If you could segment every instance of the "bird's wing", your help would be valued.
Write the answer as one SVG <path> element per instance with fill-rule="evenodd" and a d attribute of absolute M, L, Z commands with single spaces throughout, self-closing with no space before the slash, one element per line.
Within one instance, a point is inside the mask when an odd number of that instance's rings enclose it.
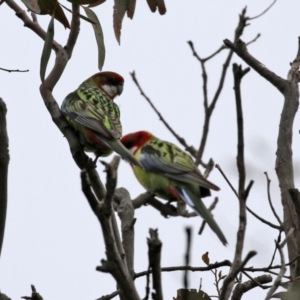
<path fill-rule="evenodd" d="M 63 102 L 61 109 L 66 115 L 80 124 L 99 133 L 101 135 L 109 139 L 119 139 L 122 134 L 122 127 L 120 121 L 120 111 L 117 105 L 111 100 L 107 97 L 98 92 L 96 93 L 84 94 L 84 99 L 78 95 L 76 91 L 67 96 Z"/>
<path fill-rule="evenodd" d="M 206 188 L 216 190 L 220 190 L 217 186 L 205 179 L 195 165 L 191 156 L 183 151 L 174 144 L 156 139 L 151 139 L 146 145 L 142 147 L 140 155 L 140 161 L 144 168 L 144 169 L 162 174 L 169 178 L 189 183 L 194 183 Z"/>

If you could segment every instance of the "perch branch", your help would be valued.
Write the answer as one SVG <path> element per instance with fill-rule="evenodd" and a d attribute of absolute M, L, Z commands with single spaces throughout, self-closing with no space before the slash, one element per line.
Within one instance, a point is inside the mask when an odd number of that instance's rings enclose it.
<path fill-rule="evenodd" d="M 118 215 L 121 221 L 122 241 L 124 252 L 126 257 L 127 267 L 130 275 L 133 277 L 134 273 L 134 225 L 136 220 L 134 217 L 135 212 L 130 196 L 129 192 L 124 188 L 120 188 L 115 190 L 114 201 L 118 203 L 117 209 Z"/>

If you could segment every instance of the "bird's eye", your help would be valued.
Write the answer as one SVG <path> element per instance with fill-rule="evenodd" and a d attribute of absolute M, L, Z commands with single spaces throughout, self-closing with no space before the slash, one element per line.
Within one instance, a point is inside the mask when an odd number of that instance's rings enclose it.
<path fill-rule="evenodd" d="M 106 78 L 108 83 L 110 84 L 114 84 L 115 82 L 114 78 L 110 76 L 106 76 L 108 77 Z"/>

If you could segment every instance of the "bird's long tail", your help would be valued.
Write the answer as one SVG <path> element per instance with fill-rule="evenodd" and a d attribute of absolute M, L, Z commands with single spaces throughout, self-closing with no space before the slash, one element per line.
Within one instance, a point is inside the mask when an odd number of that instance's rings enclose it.
<path fill-rule="evenodd" d="M 180 198 L 181 199 L 185 202 L 199 215 L 207 222 L 210 227 L 216 234 L 223 244 L 226 246 L 228 243 L 222 231 L 214 219 L 212 215 L 208 209 L 206 207 L 200 198 L 197 197 L 192 193 L 180 187 L 173 187 L 173 191 L 175 190 Z"/>
<path fill-rule="evenodd" d="M 101 140 L 106 143 L 109 147 L 117 153 L 123 158 L 130 162 L 131 163 L 140 167 L 143 168 L 143 167 L 136 157 L 135 158 L 131 152 L 119 141 L 121 140 L 111 140 L 105 139 L 102 137 L 101 136 Z"/>

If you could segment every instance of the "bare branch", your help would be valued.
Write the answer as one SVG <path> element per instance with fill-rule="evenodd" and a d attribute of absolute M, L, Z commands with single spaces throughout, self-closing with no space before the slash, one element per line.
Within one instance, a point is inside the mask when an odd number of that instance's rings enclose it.
<path fill-rule="evenodd" d="M 149 252 L 148 251 L 149 259 L 149 263 L 151 267 L 152 272 L 152 276 L 153 288 L 156 292 L 152 292 L 152 298 L 155 300 L 163 300 L 162 288 L 161 269 L 160 265 L 161 257 L 161 253 L 162 243 L 159 238 L 157 229 L 151 229 L 149 230 L 150 236 L 151 237 L 147 239 L 148 246 Z"/>
<path fill-rule="evenodd" d="M 287 235 L 291 228 L 295 228 L 294 232 L 288 239 L 288 248 L 289 260 L 293 259 L 299 254 L 300 234 L 296 218 L 299 220 L 300 215 L 297 215 L 290 195 L 289 190 L 295 188 L 294 183 L 293 157 L 292 144 L 294 118 L 299 106 L 299 89 L 298 85 L 299 81 L 300 51 L 300 38 L 298 38 L 298 47 L 296 57 L 291 65 L 291 68 L 288 74 L 288 79 L 286 83 L 287 88 L 284 91 L 284 103 L 280 118 L 278 137 L 277 142 L 276 161 L 275 168 L 279 182 L 281 193 L 281 199 L 283 207 L 284 217 L 284 226 L 285 234 Z M 300 276 L 300 261 L 298 260 L 296 264 L 291 265 L 290 272 L 292 278 Z M 299 285 L 296 281 L 291 284 L 291 290 L 295 285 L 299 290 Z"/>
<path fill-rule="evenodd" d="M 248 46 L 253 43 L 257 41 L 257 40 L 261 35 L 262 34 L 258 33 L 255 38 L 246 43 L 247 47 Z"/>
<path fill-rule="evenodd" d="M 120 158 L 116 155 L 109 166 L 107 164 L 107 192 L 104 200 L 98 203 L 96 201 L 96 197 L 88 198 L 88 200 L 92 207 L 95 214 L 100 222 L 103 234 L 104 241 L 105 243 L 107 260 L 102 259 L 101 261 L 102 265 L 97 267 L 96 270 L 104 272 L 110 272 L 116 281 L 120 290 L 121 295 L 126 299 L 133 299 L 140 300 L 131 277 L 117 247 L 115 236 L 110 220 L 113 213 L 112 208 L 112 202 L 116 181 L 116 172 Z M 93 194 L 91 190 L 87 193 L 84 193 L 90 197 Z M 85 186 L 85 190 L 89 189 L 85 181 L 82 186 Z"/>
<path fill-rule="evenodd" d="M 228 285 L 234 280 L 237 275 L 244 267 L 251 258 L 257 254 L 257 252 L 255 251 L 250 251 L 242 262 L 241 262 L 238 267 L 237 265 L 234 270 L 233 268 L 231 271 L 225 279 L 223 285 L 221 293 L 220 300 L 224 300 L 229 298 L 231 290 L 228 289 Z"/>
<path fill-rule="evenodd" d="M 254 17 L 250 17 L 249 20 L 252 20 L 260 17 L 266 13 L 276 2 L 278 0 L 274 0 L 269 7 L 266 8 L 263 12 L 258 15 Z"/>
<path fill-rule="evenodd" d="M 229 299 L 229 297 L 233 288 L 235 276 L 239 273 L 236 271 L 241 269 L 242 262 L 242 253 L 244 244 L 246 225 L 247 224 L 246 219 L 247 219 L 246 212 L 246 201 L 248 194 L 246 196 L 245 189 L 246 171 L 245 167 L 244 158 L 244 134 L 243 113 L 242 109 L 241 88 L 241 84 L 242 78 L 251 70 L 248 68 L 242 69 L 241 65 L 233 64 L 234 86 L 236 104 L 237 118 L 237 129 L 238 135 L 237 140 L 237 165 L 239 176 L 238 192 L 239 206 L 239 226 L 237 234 L 237 239 L 235 253 L 233 261 L 231 270 L 229 274 L 226 278 L 224 282 L 220 299 Z"/>
<path fill-rule="evenodd" d="M 276 212 L 271 199 L 270 190 L 270 184 L 271 180 L 269 179 L 268 174 L 267 172 L 264 172 L 265 175 L 267 180 L 267 192 L 269 204 L 274 215 L 281 227 L 283 228 L 283 224 L 281 220 Z"/>
<path fill-rule="evenodd" d="M 135 211 L 131 200 L 129 192 L 124 188 L 116 189 L 114 196 L 114 201 L 118 203 L 117 211 L 120 219 L 121 220 L 122 242 L 123 247 L 126 258 L 127 267 L 130 275 L 133 277 L 134 273 L 134 225 L 136 220 L 134 216 Z"/>
<path fill-rule="evenodd" d="M 43 300 L 43 298 L 36 290 L 35 286 L 33 285 L 31 285 L 32 293 L 32 295 L 28 297 L 29 296 L 25 296 L 21 297 L 22 299 L 31 300 Z"/>
<path fill-rule="evenodd" d="M 30 29 L 34 32 L 40 37 L 41 37 L 44 41 L 46 37 L 46 33 L 38 23 L 31 20 L 27 14 L 25 10 L 24 10 L 13 0 L 5 0 L 6 3 L 11 9 L 15 11 L 17 17 L 18 17 L 23 21 L 24 25 L 24 27 L 26 27 Z M 54 39 L 52 49 L 56 51 L 61 47 Z"/>
<path fill-rule="evenodd" d="M 9 150 L 9 143 L 7 131 L 6 117 L 7 111 L 6 105 L 2 98 L 0 98 L 0 257 L 1 253 L 3 244 L 5 229 L 6 220 L 7 206 L 7 194 L 8 172 L 8 168 L 10 159 Z"/>
<path fill-rule="evenodd" d="M 247 206 L 246 207 L 246 208 L 252 215 L 265 224 L 277 230 L 283 230 L 283 228 L 272 223 L 259 216 L 255 213 Z M 225 174 L 221 168 L 218 164 L 216 164 L 216 168 L 219 170 L 223 177 L 226 181 L 238 199 L 239 199 L 239 197 L 236 191 Z M 245 195 L 247 190 L 246 188 Z"/>
<path fill-rule="evenodd" d="M 262 285 L 263 284 L 268 283 L 272 281 L 272 277 L 269 275 L 262 275 L 260 276 L 254 277 L 255 281 L 251 280 L 241 283 L 237 284 L 233 291 L 233 293 L 231 299 L 232 300 L 238 300 L 242 299 L 243 294 L 254 288 L 258 286 L 257 282 Z"/>
<path fill-rule="evenodd" d="M 5 71 L 10 73 L 13 72 L 29 72 L 29 70 L 21 70 L 17 69 L 13 70 L 11 69 L 0 68 L 0 70 Z"/>
<path fill-rule="evenodd" d="M 209 271 L 217 268 L 226 266 L 231 267 L 232 263 L 228 260 L 223 260 L 225 261 L 215 263 L 213 264 L 209 264 L 208 266 L 204 267 L 199 267 L 183 266 L 165 267 L 161 268 L 161 271 L 164 272 L 183 271 L 193 271 L 191 272 L 200 271 Z M 147 270 L 142 272 L 136 273 L 134 277 L 135 279 L 146 275 L 152 272 L 151 270 Z"/>
<path fill-rule="evenodd" d="M 116 296 L 120 294 L 120 291 L 118 290 L 116 291 L 115 291 L 112 293 L 108 295 L 105 295 L 95 300 L 108 300 L 112 299 Z"/>
<path fill-rule="evenodd" d="M 210 120 L 212 114 L 220 95 L 223 88 L 228 68 L 234 52 L 230 50 L 224 63 L 222 67 L 221 77 L 220 78 L 219 83 L 211 102 L 210 105 L 204 103 L 205 111 L 205 118 L 202 132 L 202 136 L 196 158 L 196 164 L 199 164 L 202 158 L 208 135 Z M 242 35 L 244 30 L 247 25 L 246 9 L 243 10 L 239 17 L 239 22 L 235 31 L 234 41 L 237 41 Z M 202 75 L 205 80 L 204 74 L 206 73 L 203 60 L 201 60 L 201 64 L 203 75 Z M 204 83 L 205 90 L 207 89 L 205 81 Z M 204 94 L 204 100 L 205 98 L 205 92 Z"/>
<path fill-rule="evenodd" d="M 154 195 L 149 192 L 145 192 L 137 197 L 137 198 L 132 200 L 133 205 L 135 209 L 139 208 L 143 205 L 149 204 L 150 205 L 156 209 L 161 212 L 161 213 L 164 217 L 175 216 L 181 216 L 187 218 L 199 216 L 195 213 L 193 212 L 188 212 L 187 210 L 183 211 L 182 212 L 177 210 L 176 207 L 169 203 L 163 203 L 157 199 L 156 199 Z"/>
<path fill-rule="evenodd" d="M 276 87 L 279 91 L 283 93 L 286 88 L 287 88 L 286 81 L 282 78 L 278 76 L 267 68 L 262 64 L 248 52 L 246 45 L 243 41 L 239 39 L 237 42 L 233 43 L 227 39 L 226 40 L 225 38 L 224 43 L 227 47 L 231 49 L 242 59 L 251 67 L 264 78 Z"/>
<path fill-rule="evenodd" d="M 280 255 L 281 262 L 281 266 L 280 271 L 272 286 L 268 292 L 266 296 L 265 300 L 267 300 L 271 299 L 273 294 L 279 286 L 284 275 L 286 271 L 285 260 L 283 250 L 283 248 L 287 240 L 288 236 L 287 236 L 285 240 L 280 244 L 277 243 L 277 241 L 275 241 L 277 247 Z M 288 235 L 291 235 L 293 230 L 290 230 Z"/>
<path fill-rule="evenodd" d="M 190 262 L 190 258 L 191 244 L 191 229 L 192 228 L 189 227 L 185 228 L 186 234 L 186 245 L 185 262 L 185 266 L 188 266 Z M 188 275 L 187 269 L 184 273 L 183 284 L 184 282 L 184 289 L 186 290 L 189 288 Z"/>
<path fill-rule="evenodd" d="M 172 128 L 167 122 L 162 115 L 154 105 L 150 99 L 144 92 L 141 87 L 136 77 L 135 72 L 136 71 L 134 71 L 130 73 L 130 74 L 134 82 L 139 90 L 141 94 L 147 101 L 156 113 L 157 114 L 159 118 L 168 129 L 174 136 L 178 141 L 180 143 L 184 146 L 186 151 L 188 151 L 191 155 L 195 156 L 196 155 L 196 151 L 194 147 L 192 146 L 187 145 L 187 144 L 184 138 L 180 137 Z"/>

